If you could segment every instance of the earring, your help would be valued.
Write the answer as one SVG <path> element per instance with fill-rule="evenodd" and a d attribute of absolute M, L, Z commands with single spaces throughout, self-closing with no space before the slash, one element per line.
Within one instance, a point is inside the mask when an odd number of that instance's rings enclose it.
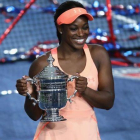
<path fill-rule="evenodd" d="M 62 32 L 59 33 L 62 34 Z"/>

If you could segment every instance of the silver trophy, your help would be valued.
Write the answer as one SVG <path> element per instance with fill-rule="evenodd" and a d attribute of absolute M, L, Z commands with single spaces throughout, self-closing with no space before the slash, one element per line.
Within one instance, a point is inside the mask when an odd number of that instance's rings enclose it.
<path fill-rule="evenodd" d="M 75 76 L 71 76 L 70 78 L 57 67 L 52 65 L 54 64 L 53 63 L 54 59 L 51 54 L 47 60 L 49 65 L 45 67 L 44 68 L 40 73 L 33 77 L 33 79 L 29 78 L 26 80 L 29 81 L 33 84 L 34 84 L 38 87 L 40 87 L 38 93 L 38 99 L 32 98 L 30 94 L 28 93 L 26 94 L 30 97 L 28 98 L 34 101 L 33 102 L 34 106 L 37 102 L 39 105 L 39 106 L 41 109 L 46 111 L 46 115 L 40 120 L 43 122 L 53 122 L 62 121 L 66 120 L 63 116 L 59 115 L 59 109 L 63 108 L 66 104 L 67 103 L 67 99 L 70 103 L 72 102 L 71 98 L 74 97 L 77 91 L 77 89 L 68 99 L 67 96 L 67 82 L 72 81 L 74 81 L 72 80 L 79 77 Z"/>

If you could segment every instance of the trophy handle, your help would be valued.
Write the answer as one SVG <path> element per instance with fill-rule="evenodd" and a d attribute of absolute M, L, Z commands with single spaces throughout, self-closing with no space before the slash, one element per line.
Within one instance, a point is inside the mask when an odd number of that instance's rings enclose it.
<path fill-rule="evenodd" d="M 73 94 L 68 98 L 67 99 L 71 104 L 72 102 L 71 98 L 72 98 L 76 95 L 77 91 L 76 89 Z M 70 76 L 72 77 L 68 78 L 67 82 L 72 81 L 77 78 L 79 77 L 77 76 Z"/>
<path fill-rule="evenodd" d="M 39 101 L 38 99 L 36 100 L 35 98 L 31 97 L 31 96 L 27 91 L 27 97 L 28 95 L 29 99 L 33 101 L 33 105 L 35 106 Z M 37 83 L 36 79 L 29 78 L 25 80 L 28 82 L 31 82 L 31 84 L 37 84 Z"/>

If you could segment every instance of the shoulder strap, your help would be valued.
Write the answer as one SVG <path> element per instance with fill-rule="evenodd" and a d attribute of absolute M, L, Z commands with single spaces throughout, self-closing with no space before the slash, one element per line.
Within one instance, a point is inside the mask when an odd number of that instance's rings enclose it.
<path fill-rule="evenodd" d="M 57 47 L 52 49 L 51 50 L 51 54 L 57 54 Z"/>

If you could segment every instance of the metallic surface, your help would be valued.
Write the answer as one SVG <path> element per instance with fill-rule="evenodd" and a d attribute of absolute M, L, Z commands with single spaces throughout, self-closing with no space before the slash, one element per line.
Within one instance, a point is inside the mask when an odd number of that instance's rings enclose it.
<path fill-rule="evenodd" d="M 72 80 L 79 77 L 75 76 L 71 76 L 69 79 L 67 75 L 61 71 L 60 70 L 58 67 L 52 65 L 54 60 L 51 54 L 47 60 L 49 65 L 45 67 L 42 71 L 35 76 L 34 75 L 33 79 L 29 78 L 26 80 L 31 82 L 31 83 L 36 85 L 39 89 L 38 93 L 39 93 L 37 101 L 34 97 L 33 99 L 29 93 L 27 93 L 27 95 L 33 102 L 34 106 L 37 102 L 40 108 L 40 109 L 45 110 L 47 115 L 41 119 L 42 122 L 46 122 L 50 121 L 53 122 L 66 120 L 66 119 L 59 115 L 59 109 L 63 108 L 66 105 L 67 101 L 68 100 L 71 104 L 71 98 L 75 96 L 77 91 L 77 89 L 68 99 L 67 96 L 67 82 L 72 81 L 74 81 Z"/>

